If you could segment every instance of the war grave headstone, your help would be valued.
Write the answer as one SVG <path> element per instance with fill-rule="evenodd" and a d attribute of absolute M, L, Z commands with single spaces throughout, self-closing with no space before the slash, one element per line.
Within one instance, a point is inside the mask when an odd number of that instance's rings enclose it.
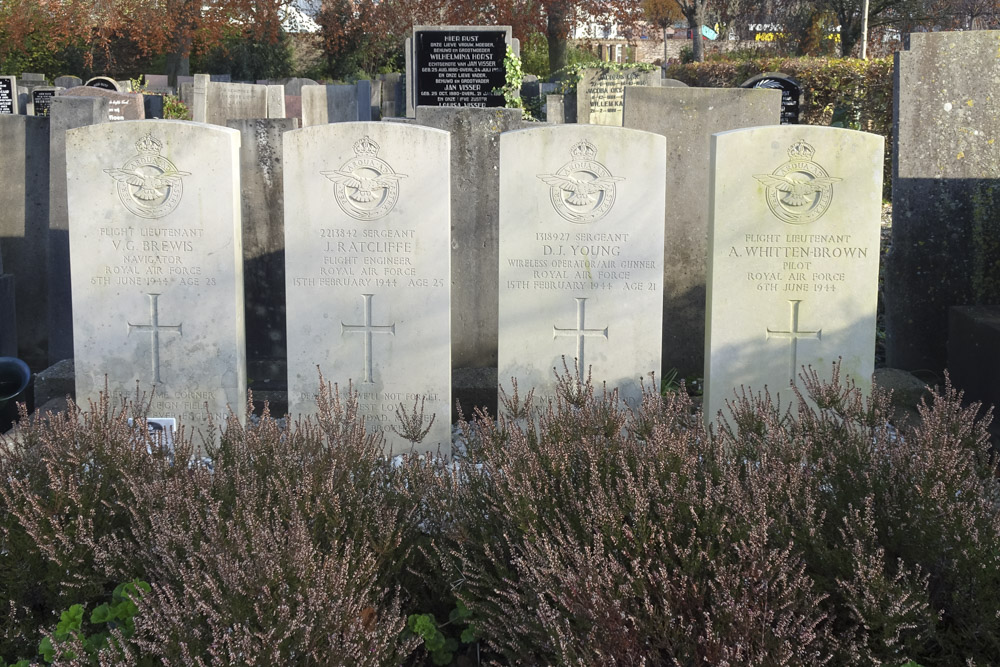
<path fill-rule="evenodd" d="M 417 449 L 451 453 L 451 394 L 449 313 L 450 223 L 449 134 L 404 123 L 330 123 L 284 134 L 286 274 L 288 328 L 288 395 L 290 415 L 315 413 L 318 388 L 317 364 L 326 378 L 345 389 L 349 381 L 359 393 L 360 410 L 370 431 L 382 432 L 391 452 L 409 451 L 411 443 L 393 431 L 399 406 L 411 412 L 416 396 L 423 396 L 426 417 L 435 416 L 433 427 Z"/>
<path fill-rule="evenodd" d="M 47 367 L 48 328 L 47 313 L 49 302 L 47 292 L 46 253 L 49 219 L 49 151 L 50 119 L 24 115 L 0 114 L 0 185 L 0 250 L 5 274 L 14 275 L 18 350 L 16 356 L 28 363 L 33 371 L 40 372 Z"/>
<path fill-rule="evenodd" d="M 67 89 L 83 85 L 83 80 L 79 77 L 72 75 L 64 75 L 56 78 L 54 81 L 54 86 Z"/>
<path fill-rule="evenodd" d="M 704 367 L 704 345 L 706 269 L 708 224 L 711 135 L 716 132 L 778 123 L 781 98 L 779 91 L 769 90 L 720 89 L 676 87 L 626 87 L 623 126 L 657 133 L 667 137 L 666 158 L 669 168 L 666 175 L 667 208 L 663 211 L 666 237 L 663 288 L 663 372 L 675 370 L 681 378 L 701 377 Z"/>
<path fill-rule="evenodd" d="M 66 130 L 110 121 L 109 100 L 101 95 L 58 95 L 53 101 L 50 110 L 50 137 L 48 159 L 49 206 L 48 211 L 48 353 L 50 365 L 73 357 L 73 324 L 69 237 L 69 217 L 67 201 L 66 148 Z M 99 91 L 107 95 L 118 95 L 107 91 Z M 81 88 L 86 91 L 98 91 L 93 88 Z"/>
<path fill-rule="evenodd" d="M 623 120 L 624 94 L 625 86 L 660 86 L 660 73 L 656 70 L 645 71 L 639 70 L 608 70 L 600 68 L 589 68 L 582 71 L 576 94 L 576 122 L 580 124 L 590 124 L 616 126 L 622 126 Z"/>
<path fill-rule="evenodd" d="M 147 392 L 155 388 L 148 416 L 174 419 L 209 436 L 207 414 L 223 424 L 230 406 L 242 419 L 246 396 L 239 167 L 239 133 L 231 129 L 177 121 L 150 120 L 93 125 L 68 131 L 66 141 L 68 202 L 72 268 L 74 345 L 77 399 L 85 404 L 107 386 L 113 394 L 134 395 L 137 386 Z"/>
<path fill-rule="evenodd" d="M 797 80 L 781 72 L 767 72 L 750 78 L 741 84 L 740 88 L 753 88 L 776 89 L 782 92 L 781 124 L 799 124 L 800 110 L 803 94 L 802 87 Z"/>
<path fill-rule="evenodd" d="M 274 411 L 286 407 L 287 396 L 272 393 L 287 390 L 287 348 L 286 344 L 284 203 L 283 186 L 284 178 L 283 133 L 299 128 L 297 119 L 241 119 L 228 121 L 228 125 L 241 133 L 240 158 L 241 172 L 247 367 L 255 400 L 268 399 Z"/>
<path fill-rule="evenodd" d="M 362 111 L 359 104 L 359 95 L 357 86 L 345 84 L 332 84 L 328 85 L 303 86 L 301 100 L 301 112 L 302 126 L 306 127 L 331 123 L 357 121 Z"/>
<path fill-rule="evenodd" d="M 17 81 L 16 77 L 12 76 L 0 76 L 0 114 L 19 114 L 20 110 Z"/>
<path fill-rule="evenodd" d="M 866 393 L 870 390 L 874 362 L 884 139 L 878 135 L 827 127 L 778 125 L 723 132 L 712 136 L 712 185 L 704 405 L 706 421 L 711 422 L 742 387 L 753 393 L 767 391 L 784 406 L 795 405 L 790 387 L 808 366 L 826 380 L 831 378 L 833 364 L 840 361 L 842 378 L 852 380 Z"/>
<path fill-rule="evenodd" d="M 86 86 L 116 92 L 123 92 L 118 82 L 109 77 L 103 76 L 98 76 L 90 79 L 83 85 Z"/>
<path fill-rule="evenodd" d="M 910 34 L 906 49 L 895 53 L 892 208 L 892 244 L 885 262 L 884 284 L 887 366 L 908 370 L 927 369 L 938 373 L 945 367 L 947 356 L 948 309 L 955 305 L 1000 305 L 1000 203 L 1000 157 L 995 140 L 1000 129 L 1000 98 L 994 92 L 993 82 L 1000 77 L 1000 63 L 995 56 L 1000 45 L 1000 31 L 980 31 Z"/>
<path fill-rule="evenodd" d="M 504 133 L 500 141 L 500 231 L 498 380 L 509 394 L 513 377 L 523 393 L 533 387 L 541 402 L 555 398 L 555 368 L 562 375 L 564 358 L 571 374 L 580 369 L 585 379 L 591 370 L 595 381 L 620 390 L 621 398 L 630 404 L 641 399 L 640 379 L 660 368 L 663 237 L 662 213 L 665 202 L 665 138 L 647 132 L 595 126 L 561 125 Z"/>
<path fill-rule="evenodd" d="M 95 87 L 82 86 L 59 92 L 58 97 L 99 97 L 107 100 L 108 121 L 140 120 L 146 118 L 144 96 L 136 93 L 122 93 Z"/>
<path fill-rule="evenodd" d="M 514 44 L 511 26 L 414 26 L 412 38 L 408 39 L 406 72 L 407 116 L 414 117 L 416 106 L 504 107 L 504 95 L 495 93 L 505 85 L 506 73 L 504 62 L 507 47 Z"/>
<path fill-rule="evenodd" d="M 36 88 L 31 91 L 31 105 L 32 115 L 39 116 L 48 116 L 52 100 L 58 91 L 63 89 L 59 87 L 54 87 L 46 86 Z"/>

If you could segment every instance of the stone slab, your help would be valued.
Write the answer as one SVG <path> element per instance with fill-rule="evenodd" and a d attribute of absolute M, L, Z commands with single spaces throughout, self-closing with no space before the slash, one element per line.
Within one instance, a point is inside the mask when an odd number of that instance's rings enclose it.
<path fill-rule="evenodd" d="M 874 360 L 884 139 L 878 135 L 827 127 L 781 125 L 730 131 L 713 135 L 706 336 L 705 417 L 710 423 L 742 387 L 753 393 L 766 391 L 785 408 L 796 403 L 790 388 L 808 366 L 825 380 L 831 377 L 833 364 L 840 361 L 842 378 L 853 380 L 864 393 L 870 391 Z"/>
<path fill-rule="evenodd" d="M 949 312 L 948 365 L 951 379 L 955 386 L 964 391 L 967 400 L 984 402 L 987 406 L 1000 406 L 1000 305 L 985 306 L 968 306 L 952 307 Z"/>
<path fill-rule="evenodd" d="M 302 86 L 301 110 L 302 127 L 339 122 L 349 122 L 358 120 L 360 115 L 358 90 L 355 85 L 338 84 L 312 86 Z"/>
<path fill-rule="evenodd" d="M 451 325 L 453 369 L 497 367 L 497 318 L 499 179 L 499 139 L 502 132 L 521 128 L 522 112 L 516 109 L 492 109 L 449 107 L 422 107 L 417 110 L 416 123 L 451 132 L 451 144 L 452 304 Z"/>
<path fill-rule="evenodd" d="M 290 414 L 314 414 L 318 387 L 317 364 L 327 380 L 357 389 L 368 429 L 385 435 L 387 449 L 397 453 L 410 449 L 410 443 L 392 431 L 398 406 L 411 411 L 416 395 L 426 397 L 425 414 L 436 416 L 432 430 L 416 448 L 450 454 L 451 432 L 449 302 L 449 137 L 446 132 L 397 123 L 329 123 L 284 134 L 286 266 L 288 329 L 289 405 Z"/>
<path fill-rule="evenodd" d="M 31 115 L 40 116 L 48 116 L 51 103 L 51 101 L 62 88 L 49 86 L 35 87 L 31 92 Z"/>
<path fill-rule="evenodd" d="M 154 389 L 148 416 L 172 418 L 212 439 L 207 418 L 208 413 L 221 425 L 231 409 L 243 419 L 246 394 L 239 184 L 239 134 L 236 130 L 181 121 L 153 120 L 94 125 L 67 131 L 66 155 L 74 312 L 74 339 L 77 398 L 84 404 L 107 386 L 112 393 L 134 396 L 137 387 L 146 393 Z"/>
<path fill-rule="evenodd" d="M 49 215 L 49 149 L 50 119 L 30 116 L 0 114 L 0 153 L 5 157 L 0 162 L 0 241 L 2 273 L 14 276 L 17 313 L 17 355 L 36 372 L 48 366 L 48 278 L 46 270 Z"/>
<path fill-rule="evenodd" d="M 500 227 L 498 380 L 509 396 L 515 378 L 522 396 L 531 388 L 542 405 L 556 395 L 554 369 L 563 374 L 563 360 L 574 375 L 577 367 L 611 389 L 619 389 L 621 398 L 632 405 L 641 399 L 641 380 L 660 368 L 663 237 L 662 212 L 664 204 L 665 139 L 652 133 L 600 126 L 554 125 L 502 134 L 500 141 Z"/>
<path fill-rule="evenodd" d="M 84 85 L 88 87 L 92 87 L 106 90 L 114 92 L 124 92 L 120 84 L 112 78 L 104 76 L 96 76 L 88 80 Z"/>
<path fill-rule="evenodd" d="M 108 100 L 107 108 L 108 112 L 107 121 L 140 120 L 145 118 L 145 107 L 143 95 L 135 93 L 122 93 L 89 86 L 84 86 L 58 92 L 58 97 L 98 97 Z"/>
<path fill-rule="evenodd" d="M 665 225 L 663 372 L 676 371 L 681 378 L 701 377 L 704 367 L 704 345 L 706 270 L 709 198 L 709 162 L 711 135 L 716 132 L 779 123 L 781 96 L 779 91 L 674 87 L 627 87 L 625 94 L 624 126 L 654 132 L 667 138 L 666 157 L 669 168 L 666 175 L 667 206 L 664 213 Z"/>
<path fill-rule="evenodd" d="M 590 124 L 616 126 L 623 126 L 624 96 L 626 86 L 659 86 L 661 77 L 658 70 L 644 71 L 635 69 L 619 70 L 607 70 L 600 68 L 586 68 L 581 73 L 581 78 L 577 86 L 576 97 L 576 122 L 580 124 Z"/>
<path fill-rule="evenodd" d="M 995 144 L 1000 134 L 1000 98 L 994 92 L 996 80 L 1000 79 L 1000 31 L 980 31 L 910 34 L 906 50 L 897 52 L 894 85 L 893 241 L 885 263 L 884 283 L 887 365 L 910 370 L 925 369 L 940 373 L 947 361 L 948 308 L 957 305 L 990 305 L 1000 303 L 1000 200 L 1000 155 Z"/>
<path fill-rule="evenodd" d="M 286 116 L 284 87 L 280 85 L 267 85 L 266 113 L 265 118 L 278 119 L 284 119 Z"/>
<path fill-rule="evenodd" d="M 67 89 L 83 85 L 83 80 L 79 77 L 72 75 L 64 75 L 56 78 L 54 81 L 55 86 Z"/>
<path fill-rule="evenodd" d="M 84 88 L 88 91 L 98 91 L 99 95 L 61 95 L 54 98 L 50 112 L 50 138 L 47 167 L 49 188 L 48 209 L 48 329 L 49 333 L 48 365 L 73 356 L 73 327 L 69 240 L 69 217 L 67 205 L 66 174 L 66 131 L 74 128 L 108 122 L 111 115 L 110 108 L 111 100 L 104 96 L 119 94 L 94 88 Z"/>
<path fill-rule="evenodd" d="M 11 114 L 15 115 L 21 113 L 19 101 L 17 79 L 13 76 L 0 76 L 0 114 Z"/>

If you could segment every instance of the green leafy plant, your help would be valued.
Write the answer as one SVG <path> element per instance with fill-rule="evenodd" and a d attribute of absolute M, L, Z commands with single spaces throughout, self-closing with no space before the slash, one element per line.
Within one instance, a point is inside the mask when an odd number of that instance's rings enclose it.
<path fill-rule="evenodd" d="M 505 71 L 505 84 L 498 92 L 503 93 L 506 108 L 524 108 L 520 96 L 520 92 L 524 76 L 521 59 L 515 54 L 510 45 L 507 45 L 504 61 Z"/>
<path fill-rule="evenodd" d="M 190 112 L 186 104 L 183 103 L 177 95 L 163 94 L 163 118 L 168 119 L 191 120 Z M 147 94 L 148 88 L 141 78 L 132 78 L 130 80 L 133 92 Z"/>
<path fill-rule="evenodd" d="M 476 634 L 470 620 L 472 613 L 460 599 L 450 612 L 448 622 L 439 625 L 434 615 L 427 613 L 409 615 L 407 622 L 407 632 L 420 637 L 434 665 L 450 665 L 455 658 L 455 654 L 463 644 L 470 644 L 476 641 Z M 449 634 L 445 634 L 444 629 L 449 629 Z M 453 635 L 457 632 L 458 636 Z"/>
<path fill-rule="evenodd" d="M 53 633 L 43 638 L 39 643 L 38 652 L 47 663 L 55 663 L 57 654 L 61 659 L 74 660 L 79 656 L 68 645 L 82 645 L 91 663 L 98 664 L 98 654 L 107 647 L 120 648 L 111 633 L 115 629 L 122 639 L 131 638 L 135 631 L 134 617 L 138 614 L 137 599 L 151 590 L 150 584 L 135 578 L 130 582 L 119 584 L 114 590 L 111 603 L 104 603 L 95 608 L 90 616 L 91 633 L 87 633 L 84 628 L 84 605 L 75 603 L 62 613 Z"/>

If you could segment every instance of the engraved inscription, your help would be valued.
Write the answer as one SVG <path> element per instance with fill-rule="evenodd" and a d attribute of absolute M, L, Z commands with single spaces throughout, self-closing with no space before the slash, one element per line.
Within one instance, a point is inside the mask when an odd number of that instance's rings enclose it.
<path fill-rule="evenodd" d="M 395 324 L 387 325 L 372 325 L 372 294 L 362 294 L 364 309 L 364 325 L 349 325 L 342 323 L 342 335 L 349 333 L 357 333 L 364 334 L 364 374 L 362 383 L 373 383 L 373 334 L 382 334 L 395 335 Z"/>
<path fill-rule="evenodd" d="M 822 329 L 811 331 L 799 331 L 799 306 L 802 300 L 788 300 L 790 307 L 790 317 L 789 330 L 785 331 L 773 330 L 767 327 L 765 339 L 778 338 L 790 339 L 790 358 L 789 375 L 791 382 L 795 385 L 798 367 L 797 360 L 797 345 L 799 338 L 821 340 Z"/>
<path fill-rule="evenodd" d="M 582 297 L 575 297 L 577 308 L 577 324 L 575 329 L 560 328 L 553 326 L 553 338 L 560 337 L 573 337 L 577 338 L 576 354 L 578 374 L 582 378 L 586 374 L 585 357 L 585 337 L 596 337 L 608 340 L 608 327 L 601 329 L 585 329 L 585 305 L 588 298 Z"/>
<path fill-rule="evenodd" d="M 399 180 L 408 176 L 396 172 L 384 161 L 376 157 L 381 147 L 369 137 L 365 136 L 354 144 L 355 157 L 348 161 L 340 169 L 319 172 L 335 183 L 335 197 L 341 209 L 348 215 L 359 220 L 373 220 L 381 218 L 388 214 L 395 206 L 399 196 Z"/>
<path fill-rule="evenodd" d="M 171 161 L 159 154 L 163 144 L 148 134 L 135 144 L 137 155 L 126 162 L 121 168 L 105 169 L 104 171 L 117 181 L 117 189 L 119 197 L 125 207 L 139 217 L 150 219 L 163 217 L 173 211 L 180 202 L 183 192 L 182 177 L 191 173 L 177 170 Z"/>
<path fill-rule="evenodd" d="M 584 140 L 574 145 L 570 151 L 572 159 L 561 167 L 555 174 L 539 174 L 538 178 L 550 186 L 550 200 L 556 212 L 565 219 L 575 223 L 588 223 L 601 219 L 611 211 L 616 197 L 616 182 L 625 181 L 624 177 L 614 177 L 602 163 L 596 161 L 598 150 L 592 143 Z"/>
<path fill-rule="evenodd" d="M 174 332 L 182 336 L 182 324 L 172 325 L 160 325 L 158 314 L 158 298 L 161 294 L 153 293 L 147 293 L 150 300 L 150 324 L 134 324 L 127 322 L 127 335 L 131 334 L 133 330 L 141 332 L 149 332 L 151 336 L 151 357 L 153 380 L 153 384 L 161 384 L 159 342 L 160 331 Z"/>
<path fill-rule="evenodd" d="M 816 221 L 826 213 L 832 201 L 833 193 L 832 185 L 843 179 L 829 176 L 823 167 L 812 160 L 816 150 L 805 141 L 798 141 L 788 149 L 789 161 L 779 167 L 771 174 L 755 174 L 754 178 L 766 186 L 766 201 L 773 214 L 781 220 L 790 224 L 804 224 Z"/>

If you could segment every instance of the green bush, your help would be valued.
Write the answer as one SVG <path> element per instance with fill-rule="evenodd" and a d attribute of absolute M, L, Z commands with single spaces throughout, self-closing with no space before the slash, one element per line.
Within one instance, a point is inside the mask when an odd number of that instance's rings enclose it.
<path fill-rule="evenodd" d="M 817 125 L 832 125 L 838 120 L 845 126 L 882 135 L 886 140 L 884 176 L 884 189 L 887 199 L 891 189 L 893 86 L 893 62 L 891 57 L 863 61 L 849 58 L 789 58 L 756 56 L 751 58 L 715 59 L 703 63 L 671 64 L 666 69 L 665 76 L 677 79 L 692 86 L 705 87 L 737 87 L 751 77 L 767 72 L 781 72 L 795 78 L 804 90 L 804 103 L 801 109 L 800 123 Z"/>

